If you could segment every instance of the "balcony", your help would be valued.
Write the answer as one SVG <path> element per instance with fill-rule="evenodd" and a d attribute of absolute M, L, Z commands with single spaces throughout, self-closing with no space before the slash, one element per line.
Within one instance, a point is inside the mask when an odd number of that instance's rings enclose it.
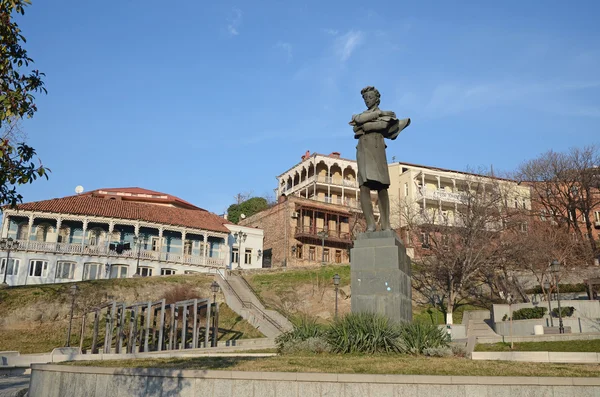
<path fill-rule="evenodd" d="M 419 193 L 417 194 L 419 198 L 423 198 L 423 197 L 427 199 L 438 200 L 455 203 L 462 203 L 465 201 L 466 197 L 465 193 L 459 192 L 448 192 L 444 190 L 420 189 Z"/>
<path fill-rule="evenodd" d="M 137 249 L 126 250 L 120 253 L 116 251 L 108 249 L 105 245 L 99 246 L 65 243 L 18 240 L 18 246 L 15 251 L 41 252 L 55 254 L 67 254 L 91 256 L 97 256 L 128 259 L 138 259 L 138 254 Z M 188 265 L 195 266 L 218 267 L 226 267 L 226 261 L 221 258 L 189 255 L 148 250 L 142 250 L 138 252 L 140 260 L 145 260 Z"/>
<path fill-rule="evenodd" d="M 322 236 L 318 234 L 323 231 L 323 228 L 319 228 L 311 226 L 296 226 L 295 239 L 306 238 L 322 239 Z M 327 237 L 325 237 L 325 241 L 343 242 L 347 243 L 351 242 L 351 234 L 348 232 L 343 232 L 335 230 L 327 230 Z"/>
<path fill-rule="evenodd" d="M 286 187 L 283 192 L 287 195 L 292 194 L 293 192 L 303 188 L 315 182 L 322 184 L 337 186 L 342 186 L 346 188 L 358 189 L 358 182 L 354 180 L 349 180 L 345 179 L 328 177 L 324 176 L 312 176 L 300 182 L 292 187 Z"/>

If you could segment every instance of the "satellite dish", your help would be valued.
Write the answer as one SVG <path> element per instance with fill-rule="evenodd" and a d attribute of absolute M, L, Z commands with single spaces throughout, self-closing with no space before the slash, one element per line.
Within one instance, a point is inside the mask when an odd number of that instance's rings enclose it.
<path fill-rule="evenodd" d="M 75 188 L 76 195 L 77 194 L 81 194 L 84 190 L 83 186 L 79 185 Z"/>
<path fill-rule="evenodd" d="M 242 213 L 240 216 L 241 219 L 245 219 L 246 217 L 246 215 Z"/>

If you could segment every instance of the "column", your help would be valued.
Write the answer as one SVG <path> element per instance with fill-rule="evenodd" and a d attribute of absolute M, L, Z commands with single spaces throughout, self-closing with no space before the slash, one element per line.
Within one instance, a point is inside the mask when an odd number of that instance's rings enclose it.
<path fill-rule="evenodd" d="M 56 222 L 56 231 L 55 242 L 59 243 L 58 242 L 60 233 L 61 223 L 62 225 L 62 219 L 61 217 L 57 217 Z M 55 249 L 57 248 L 55 245 Z"/>
<path fill-rule="evenodd" d="M 30 214 L 29 217 L 28 228 L 27 241 L 30 241 L 32 232 L 32 229 L 34 221 L 34 214 Z"/>
<path fill-rule="evenodd" d="M 8 236 L 9 227 L 10 223 L 10 217 L 9 215 L 5 213 L 3 219 L 2 227 L 2 231 L 0 235 L 0 238 L 7 238 Z"/>
<path fill-rule="evenodd" d="M 202 254 L 203 260 L 203 264 L 206 265 L 206 261 L 208 249 L 208 233 L 204 232 L 206 233 L 203 234 L 204 246 Z"/>
<path fill-rule="evenodd" d="M 184 261 L 184 257 L 186 254 L 185 250 L 185 246 L 186 234 L 187 234 L 185 230 L 184 230 L 182 231 L 181 232 L 182 248 L 181 255 L 181 263 L 184 264 L 185 260 Z"/>
<path fill-rule="evenodd" d="M 425 193 L 426 189 L 425 182 L 424 172 L 421 172 L 421 189 L 423 209 L 424 213 L 426 209 L 426 202 Z"/>
<path fill-rule="evenodd" d="M 82 222 L 82 239 L 81 244 L 82 248 L 82 252 L 85 245 L 86 235 L 88 223 L 88 220 L 86 219 L 85 218 Z"/>
<path fill-rule="evenodd" d="M 158 237 L 159 239 L 157 247 L 158 253 L 158 259 L 159 261 L 162 260 L 162 256 L 163 240 L 163 234 L 164 230 L 163 227 L 159 227 L 159 232 Z"/>
<path fill-rule="evenodd" d="M 454 179 L 452 179 L 453 186 L 452 191 L 454 193 L 456 193 L 456 180 Z"/>
<path fill-rule="evenodd" d="M 136 237 L 140 238 L 139 234 L 140 228 L 140 224 L 139 222 L 134 225 L 134 232 L 135 236 L 138 236 Z"/>

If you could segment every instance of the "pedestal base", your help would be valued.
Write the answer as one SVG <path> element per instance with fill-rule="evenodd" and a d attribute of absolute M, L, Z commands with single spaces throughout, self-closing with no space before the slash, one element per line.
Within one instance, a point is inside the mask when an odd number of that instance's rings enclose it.
<path fill-rule="evenodd" d="M 393 231 L 382 231 L 378 232 L 369 232 L 358 235 L 351 253 L 351 312 L 373 312 L 381 314 L 397 322 L 412 321 L 411 263 L 403 243 Z"/>

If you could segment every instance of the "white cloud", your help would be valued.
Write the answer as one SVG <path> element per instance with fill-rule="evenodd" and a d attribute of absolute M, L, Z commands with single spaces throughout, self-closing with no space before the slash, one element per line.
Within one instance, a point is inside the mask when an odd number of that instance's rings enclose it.
<path fill-rule="evenodd" d="M 357 48 L 361 45 L 364 40 L 364 33 L 361 31 L 350 31 L 345 34 L 337 38 L 335 44 L 335 51 L 341 61 L 344 62 L 349 59 L 353 52 Z"/>
<path fill-rule="evenodd" d="M 281 49 L 286 53 L 287 61 L 289 62 L 291 61 L 293 56 L 292 53 L 292 46 L 289 42 L 278 41 L 275 47 L 279 49 Z"/>
<path fill-rule="evenodd" d="M 235 36 L 239 35 L 239 27 L 241 26 L 243 14 L 241 9 L 237 8 L 233 8 L 232 11 L 232 17 L 228 18 L 227 21 L 227 30 L 230 35 Z"/>

